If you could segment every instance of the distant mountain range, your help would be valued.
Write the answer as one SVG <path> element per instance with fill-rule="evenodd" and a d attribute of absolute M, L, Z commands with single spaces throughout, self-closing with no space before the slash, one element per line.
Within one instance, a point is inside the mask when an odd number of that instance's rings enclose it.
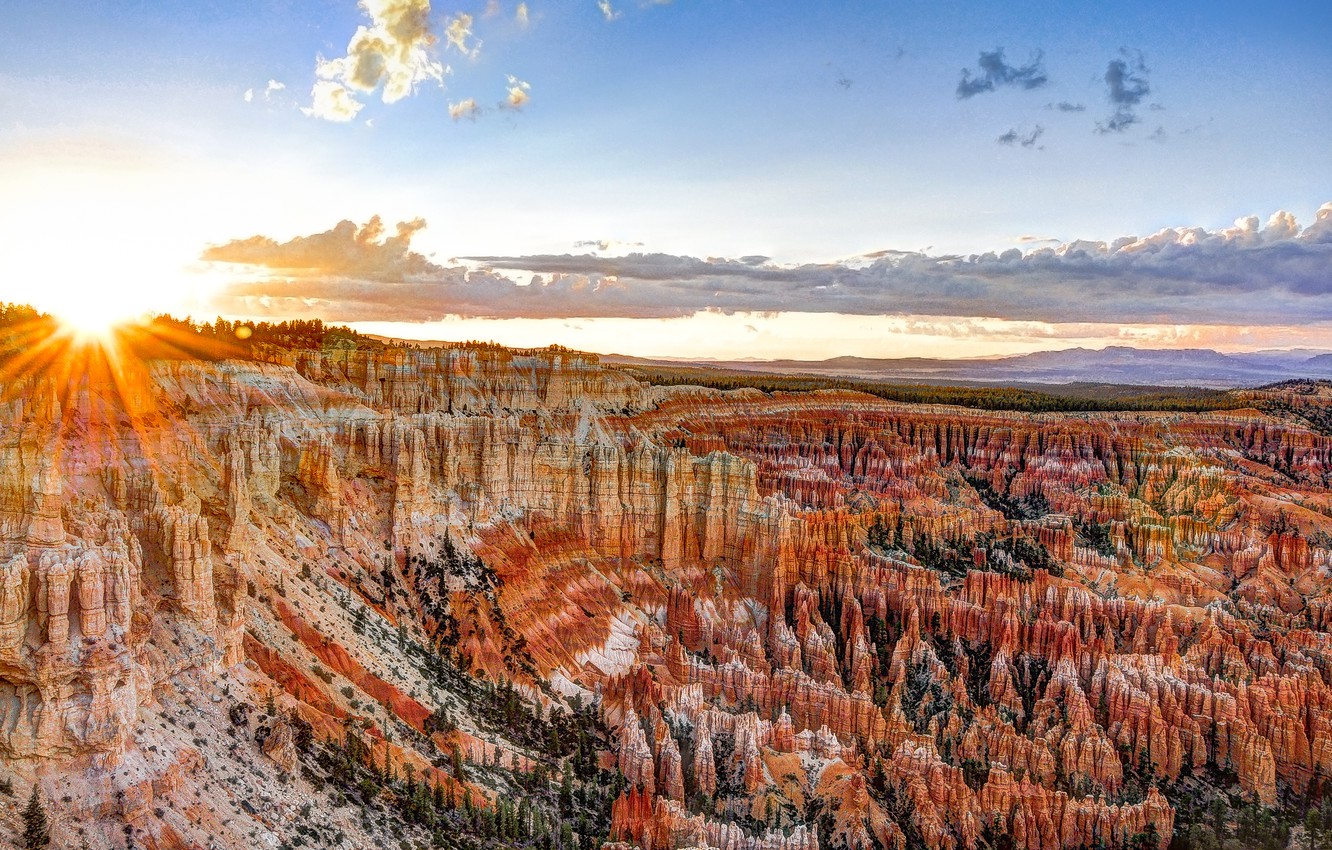
<path fill-rule="evenodd" d="M 795 360 L 702 360 L 698 361 L 654 360 L 617 355 L 604 355 L 605 363 L 671 366 L 693 365 L 751 372 L 853 377 L 863 379 L 911 382 L 979 384 L 1048 384 L 1091 383 L 1222 388 L 1254 386 L 1292 378 L 1332 378 L 1332 351 L 1316 349 L 1267 350 L 1231 355 L 1208 349 L 1141 349 L 1114 345 L 1100 350 L 1078 348 L 988 359 L 875 358 L 840 357 L 819 361 Z"/>

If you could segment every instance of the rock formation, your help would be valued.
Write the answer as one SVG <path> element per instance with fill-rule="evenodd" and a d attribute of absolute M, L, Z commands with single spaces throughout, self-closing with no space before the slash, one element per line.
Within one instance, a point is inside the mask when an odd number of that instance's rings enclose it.
<path fill-rule="evenodd" d="M 576 353 L 462 346 L 436 350 L 285 352 L 265 363 L 166 361 L 143 364 L 123 386 L 30 377 L 0 408 L 0 758 L 25 781 L 80 782 L 91 800 L 82 817 L 112 835 L 124 824 L 148 846 L 250 845 L 244 822 L 281 836 L 301 834 L 277 794 L 267 809 L 241 795 L 189 805 L 188 765 L 207 762 L 215 775 L 257 745 L 277 769 L 266 788 L 306 788 L 297 728 L 349 750 L 393 787 L 506 812 L 504 800 L 468 774 L 467 762 L 532 771 L 535 740 L 461 712 L 462 676 L 547 718 L 599 718 L 607 751 L 564 754 L 618 774 L 624 790 L 607 810 L 603 839 L 655 850 L 700 846 L 760 850 L 981 847 L 999 832 L 1023 850 L 1168 843 L 1181 797 L 1221 776 L 1267 807 L 1332 780 L 1332 605 L 1325 587 L 1332 564 L 1332 439 L 1264 414 L 1027 415 L 895 404 L 852 393 L 774 394 L 648 387 Z M 257 741 L 246 708 L 275 694 L 283 717 Z"/>

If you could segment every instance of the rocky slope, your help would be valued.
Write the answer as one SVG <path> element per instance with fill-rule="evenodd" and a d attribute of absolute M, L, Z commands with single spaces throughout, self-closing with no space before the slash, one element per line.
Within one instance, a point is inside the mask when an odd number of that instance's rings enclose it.
<path fill-rule="evenodd" d="M 19 801 L 39 781 L 61 842 L 92 847 L 479 846 L 595 847 L 605 840 L 650 848 L 1031 848 L 1165 846 L 1185 808 L 1212 800 L 1289 812 L 1319 798 L 1332 769 L 1332 597 L 1332 438 L 1252 410 L 1208 415 L 1020 415 L 898 405 L 848 392 L 780 396 L 647 387 L 575 353 L 467 347 L 446 350 L 285 354 L 271 363 L 100 362 L 13 377 L 0 407 L 0 757 Z"/>

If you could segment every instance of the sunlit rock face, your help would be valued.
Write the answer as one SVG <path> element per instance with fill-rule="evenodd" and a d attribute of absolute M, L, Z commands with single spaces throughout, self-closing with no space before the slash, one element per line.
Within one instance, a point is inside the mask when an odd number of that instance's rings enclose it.
<path fill-rule="evenodd" d="M 1028 850 L 1127 845 L 1154 832 L 1163 848 L 1175 823 L 1174 793 L 1221 780 L 1269 805 L 1332 779 L 1332 601 L 1325 593 L 1332 560 L 1332 439 L 1252 411 L 1217 414 L 1028 415 L 900 405 L 840 392 L 786 395 L 647 387 L 578 354 L 478 347 L 431 351 L 295 353 L 264 363 L 173 361 L 143 365 L 117 386 L 39 376 L 10 389 L 0 413 L 0 759 L 23 776 L 75 776 L 85 821 L 131 825 L 162 846 L 249 846 L 248 823 L 285 836 L 291 814 L 251 815 L 219 776 L 235 747 L 175 723 L 180 705 L 221 727 L 229 704 L 272 700 L 328 737 L 358 722 L 390 766 L 489 804 L 495 791 L 443 768 L 453 747 L 522 760 L 529 751 L 468 721 L 444 733 L 428 721 L 448 696 L 414 670 L 382 635 L 449 653 L 472 675 L 511 682 L 548 712 L 573 700 L 596 705 L 612 733 L 601 762 L 625 777 L 604 839 L 656 850 L 699 846 L 769 850 L 982 847 L 1001 834 Z M 292 728 L 274 722 L 262 745 L 287 794 L 302 792 Z M 158 814 L 188 796 L 207 762 L 215 799 Z M 442 575 L 431 567 L 447 548 L 471 566 Z"/>

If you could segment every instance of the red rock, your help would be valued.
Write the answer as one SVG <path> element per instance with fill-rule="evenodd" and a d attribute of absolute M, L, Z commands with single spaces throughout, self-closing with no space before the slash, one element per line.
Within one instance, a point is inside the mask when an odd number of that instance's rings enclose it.
<path fill-rule="evenodd" d="M 908 825 L 929 848 L 976 848 L 984 827 L 996 825 L 1026 849 L 1120 846 L 1149 824 L 1168 837 L 1174 812 L 1155 788 L 1136 806 L 1111 805 L 1132 770 L 1167 781 L 1211 766 L 1233 770 L 1242 789 L 1269 803 L 1332 779 L 1327 574 L 1332 439 L 1258 413 L 1025 416 L 895 404 L 853 393 L 776 394 L 649 388 L 577 354 L 465 349 L 274 354 L 275 364 L 157 364 L 121 401 L 47 381 L 21 385 L 0 417 L 0 677 L 14 704 L 0 735 L 0 756 L 53 768 L 84 756 L 112 762 L 130 750 L 136 714 L 153 711 L 153 690 L 250 658 L 257 681 L 280 685 L 321 732 L 335 729 L 343 704 L 315 673 L 328 670 L 418 732 L 437 705 L 385 649 L 347 629 L 346 599 L 377 626 L 441 642 L 451 618 L 459 657 L 476 673 L 511 682 L 531 696 L 575 692 L 596 698 L 613 732 L 611 763 L 629 780 L 612 813 L 615 838 L 649 849 L 816 850 L 817 837 L 801 820 L 815 800 L 847 847 L 904 847 Z M 415 556 L 437 555 L 445 535 L 495 574 L 427 579 Z M 973 480 L 1009 500 L 1041 495 L 1051 512 L 1021 521 L 987 507 Z M 432 745 L 413 737 L 376 746 L 426 776 Z M 924 567 L 926 545 L 957 551 L 956 576 Z M 685 808 L 685 788 L 707 795 L 741 787 L 704 814 Z M 1052 557 L 1050 573 L 1013 561 L 1026 545 Z M 961 765 L 969 759 L 991 768 L 975 791 Z M 742 830 L 725 813 L 770 821 L 768 831 Z M 450 609 L 439 623 L 420 614 L 428 599 Z M 1082 535 L 1090 522 L 1104 530 L 1101 548 Z M 872 524 L 893 538 L 869 543 Z"/>

